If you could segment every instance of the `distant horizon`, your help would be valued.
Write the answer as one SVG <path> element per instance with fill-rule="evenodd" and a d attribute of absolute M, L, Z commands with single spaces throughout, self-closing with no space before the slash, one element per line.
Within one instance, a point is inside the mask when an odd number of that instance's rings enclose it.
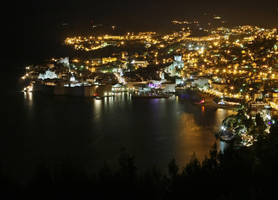
<path fill-rule="evenodd" d="M 62 21 L 74 21 L 78 22 L 94 20 L 96 22 L 110 22 L 114 23 L 119 22 L 128 25 L 133 22 L 141 25 L 147 22 L 153 25 L 160 22 L 180 18 L 198 18 L 205 13 L 220 15 L 227 19 L 231 24 L 242 24 L 240 23 L 255 24 L 269 26 L 278 26 L 278 2 L 274 0 L 265 0 L 258 3 L 251 0 L 236 0 L 225 2 L 218 0 L 205 1 L 197 0 L 193 1 L 171 0 L 158 1 L 154 0 L 150 1 L 145 0 L 135 1 L 120 0 L 115 2 L 92 0 L 69 1 L 62 0 L 58 1 L 47 0 L 49 1 L 38 1 L 31 0 L 28 7 L 29 11 L 24 17 L 26 21 L 35 21 L 37 20 L 43 23 L 48 23 Z"/>

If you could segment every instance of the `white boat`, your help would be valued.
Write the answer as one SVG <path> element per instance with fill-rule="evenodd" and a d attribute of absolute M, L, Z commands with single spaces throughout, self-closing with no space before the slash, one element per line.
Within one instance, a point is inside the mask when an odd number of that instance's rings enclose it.
<path fill-rule="evenodd" d="M 223 141 L 228 142 L 233 140 L 235 136 L 236 135 L 220 135 L 220 139 Z"/>
<path fill-rule="evenodd" d="M 235 137 L 235 133 L 234 135 L 233 131 L 227 130 L 222 130 L 221 132 L 220 130 L 219 136 L 221 140 L 227 142 L 232 141 Z"/>
<path fill-rule="evenodd" d="M 132 98 L 144 98 L 148 99 L 157 98 L 168 98 L 171 96 L 167 94 L 134 94 L 133 93 Z"/>

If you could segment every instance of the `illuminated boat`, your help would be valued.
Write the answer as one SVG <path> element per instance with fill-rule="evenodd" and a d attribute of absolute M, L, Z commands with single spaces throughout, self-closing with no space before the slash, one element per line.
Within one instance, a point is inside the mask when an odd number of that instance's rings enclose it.
<path fill-rule="evenodd" d="M 132 94 L 132 98 L 137 99 L 142 99 L 140 98 L 146 99 L 161 98 L 168 98 L 172 95 L 167 94 L 163 94 L 147 93 L 142 93 L 140 94 Z"/>
<path fill-rule="evenodd" d="M 204 104 L 206 102 L 204 101 L 206 100 L 202 99 L 199 101 L 193 103 L 198 104 Z"/>
<path fill-rule="evenodd" d="M 219 136 L 220 140 L 227 142 L 228 142 L 232 141 L 235 137 L 236 133 L 235 135 L 234 130 L 228 129 L 226 127 L 222 125 L 221 128 L 220 133 L 219 131 Z"/>
<path fill-rule="evenodd" d="M 94 97 L 98 100 L 101 100 L 105 97 L 98 96 Z"/>
<path fill-rule="evenodd" d="M 220 109 L 221 108 L 228 108 L 239 107 L 241 104 L 241 100 L 233 98 L 215 98 L 214 101 Z"/>
<path fill-rule="evenodd" d="M 252 103 L 251 104 L 251 108 L 269 108 L 267 103 L 262 101 L 256 101 Z"/>
<path fill-rule="evenodd" d="M 229 134 L 227 135 L 220 135 L 220 140 L 227 142 L 228 142 L 232 141 L 235 137 L 235 135 L 233 134 Z"/>

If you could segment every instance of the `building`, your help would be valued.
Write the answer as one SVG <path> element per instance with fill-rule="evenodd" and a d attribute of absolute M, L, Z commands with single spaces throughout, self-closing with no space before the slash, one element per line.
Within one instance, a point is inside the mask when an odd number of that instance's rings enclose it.
<path fill-rule="evenodd" d="M 102 64 L 105 64 L 117 61 L 117 58 L 115 57 L 105 57 L 103 58 L 102 59 Z"/>
<path fill-rule="evenodd" d="M 161 87 L 162 91 L 166 93 L 175 93 L 176 89 L 175 91 L 176 85 L 175 83 L 163 83 Z"/>
<path fill-rule="evenodd" d="M 148 61 L 140 61 L 132 60 L 131 63 L 132 64 L 134 65 L 136 69 L 139 68 L 143 67 L 147 67 L 149 65 Z"/>
<path fill-rule="evenodd" d="M 182 69 L 184 66 L 184 62 L 182 60 L 182 56 L 178 55 L 179 56 L 174 56 L 174 60 L 172 64 L 168 67 L 167 67 L 165 71 L 171 75 L 169 76 L 180 76 L 180 74 L 179 74 L 177 69 Z"/>
<path fill-rule="evenodd" d="M 198 79 L 197 79 L 192 82 L 192 86 L 195 87 L 204 88 L 206 85 L 208 88 L 209 84 L 209 79 L 207 78 L 200 78 Z"/>
<path fill-rule="evenodd" d="M 221 93 L 223 93 L 227 92 L 227 84 L 223 83 L 212 82 L 211 85 L 211 87 L 212 89 Z"/>

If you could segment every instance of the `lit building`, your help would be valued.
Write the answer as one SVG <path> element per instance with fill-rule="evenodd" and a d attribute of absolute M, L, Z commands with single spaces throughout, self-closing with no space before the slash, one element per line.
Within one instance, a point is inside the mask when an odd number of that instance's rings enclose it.
<path fill-rule="evenodd" d="M 108 58 L 105 57 L 103 58 L 102 59 L 102 64 L 105 64 L 117 61 L 117 58 L 115 57 L 106 57 Z"/>
<path fill-rule="evenodd" d="M 182 56 L 178 55 L 179 56 L 174 56 L 174 59 L 173 64 L 171 64 L 167 69 L 166 67 L 166 72 L 171 74 L 169 75 L 171 76 L 181 76 L 179 75 L 181 74 L 177 73 L 177 69 L 182 69 L 184 66 L 184 62 L 182 60 Z"/>
<path fill-rule="evenodd" d="M 48 70 L 43 74 L 39 74 L 38 80 L 39 79 L 43 80 L 48 79 L 57 79 L 58 77 L 55 72 L 53 72 Z"/>
<path fill-rule="evenodd" d="M 148 61 L 138 61 L 132 60 L 131 64 L 135 65 L 135 68 L 146 67 L 149 65 Z"/>

